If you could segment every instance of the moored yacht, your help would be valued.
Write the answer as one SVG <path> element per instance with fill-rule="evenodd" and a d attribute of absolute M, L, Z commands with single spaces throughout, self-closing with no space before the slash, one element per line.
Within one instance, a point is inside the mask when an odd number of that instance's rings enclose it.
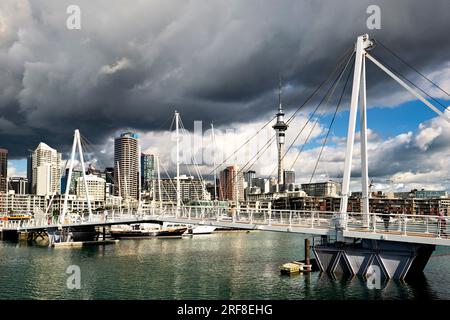
<path fill-rule="evenodd" d="M 116 238 L 122 239 L 145 238 L 151 238 L 155 237 L 162 238 L 180 238 L 187 231 L 188 227 L 162 227 L 158 224 L 142 223 L 141 224 L 125 225 L 111 226 L 111 237 Z"/>
<path fill-rule="evenodd" d="M 216 226 L 198 225 L 183 224 L 175 223 L 170 223 L 164 222 L 163 225 L 164 228 L 177 228 L 186 227 L 187 229 L 185 233 L 186 234 L 198 235 L 201 234 L 210 234 L 216 230 Z"/>

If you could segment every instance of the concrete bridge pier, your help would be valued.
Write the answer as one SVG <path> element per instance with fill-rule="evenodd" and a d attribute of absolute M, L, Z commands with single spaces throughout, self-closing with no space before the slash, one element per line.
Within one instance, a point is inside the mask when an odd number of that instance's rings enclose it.
<path fill-rule="evenodd" d="M 352 238 L 345 242 L 331 242 L 327 241 L 323 241 L 318 245 L 314 245 L 312 249 L 320 269 L 323 272 L 340 274 L 338 273 L 368 277 L 379 272 L 380 278 L 385 279 L 404 279 L 412 275 L 423 274 L 423 271 L 431 255 L 435 249 L 435 245 L 396 242 L 392 241 L 363 239 L 356 241 Z"/>

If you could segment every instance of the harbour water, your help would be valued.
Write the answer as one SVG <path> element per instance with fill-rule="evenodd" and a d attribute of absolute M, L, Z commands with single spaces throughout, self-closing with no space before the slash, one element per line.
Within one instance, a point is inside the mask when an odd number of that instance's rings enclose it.
<path fill-rule="evenodd" d="M 371 299 L 450 299 L 450 248 L 438 247 L 428 264 L 423 278 L 411 280 L 407 282 L 391 281 L 384 283 L 381 290 L 369 289 L 363 279 L 338 276 L 334 277 L 316 272 L 307 275 L 281 276 L 278 267 L 285 262 L 304 258 L 304 236 L 271 232 L 226 232 L 221 233 L 174 239 L 124 240 L 115 245 L 85 247 L 81 248 L 54 248 L 20 245 L 16 243 L 0 242 L 0 299 Z M 71 265 L 79 266 L 81 273 L 81 289 L 68 290 L 66 268 Z"/>

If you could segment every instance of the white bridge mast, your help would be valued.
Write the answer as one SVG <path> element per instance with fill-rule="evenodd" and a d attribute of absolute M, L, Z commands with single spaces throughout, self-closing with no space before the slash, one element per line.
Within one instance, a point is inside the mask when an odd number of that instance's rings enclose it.
<path fill-rule="evenodd" d="M 348 205 L 348 201 L 351 171 L 352 158 L 354 142 L 356 121 L 359 98 L 361 99 L 360 104 L 361 156 L 361 180 L 362 188 L 361 209 L 363 216 L 363 227 L 369 227 L 369 198 L 368 175 L 367 148 L 367 117 L 366 94 L 366 80 L 365 63 L 366 57 L 382 70 L 436 113 L 450 122 L 449 116 L 438 109 L 413 88 L 407 84 L 367 52 L 373 46 L 373 42 L 369 40 L 369 36 L 366 34 L 357 38 L 355 49 L 355 62 L 352 93 L 351 99 L 348 130 L 343 179 L 342 190 L 338 228 L 345 228 L 345 224 Z"/>
<path fill-rule="evenodd" d="M 351 172 L 352 158 L 355 134 L 357 113 L 359 98 L 361 95 L 360 112 L 361 140 L 361 172 L 362 192 L 361 207 L 363 215 L 363 222 L 364 226 L 368 227 L 369 200 L 368 187 L 368 173 L 367 150 L 367 131 L 366 108 L 366 92 L 365 69 L 365 61 L 366 49 L 373 45 L 367 34 L 358 37 L 355 48 L 355 62 L 353 82 L 347 140 L 342 189 L 342 196 L 340 206 L 341 227 L 345 220 L 347 211 Z"/>
<path fill-rule="evenodd" d="M 80 138 L 80 134 L 78 128 L 74 132 L 74 138 L 73 142 L 71 155 L 69 168 L 69 172 L 66 183 L 65 197 L 64 199 L 63 210 L 59 220 L 60 220 L 60 224 L 63 224 L 68 210 L 68 199 L 70 188 L 73 169 L 74 165 L 76 149 L 78 148 L 82 172 L 82 179 L 83 179 L 86 196 L 88 206 L 89 218 L 90 222 L 92 215 L 92 209 L 89 194 L 88 185 L 86 177 L 86 172 L 85 168 L 83 152 Z"/>

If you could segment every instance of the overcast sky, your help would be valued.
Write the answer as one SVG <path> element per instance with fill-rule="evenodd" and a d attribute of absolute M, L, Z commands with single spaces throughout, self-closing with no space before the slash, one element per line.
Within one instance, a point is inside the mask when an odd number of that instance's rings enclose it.
<path fill-rule="evenodd" d="M 74 129 L 78 128 L 90 142 L 91 160 L 99 167 L 112 165 L 113 137 L 125 129 L 140 132 L 143 151 L 159 153 L 169 172 L 174 168 L 170 159 L 173 143 L 168 132 L 175 109 L 179 110 L 185 126 L 192 130 L 195 120 L 203 120 L 203 131 L 213 122 L 217 129 L 217 149 L 229 153 L 272 117 L 277 105 L 276 87 L 280 76 L 283 80 L 283 103 L 289 117 L 318 84 L 328 76 L 340 56 L 353 45 L 357 36 L 366 33 L 386 45 L 449 92 L 450 88 L 450 25 L 448 0 L 360 1 L 288 1 L 217 0 L 209 1 L 156 1 L 1 0 L 0 5 L 0 146 L 10 150 L 10 175 L 24 175 L 24 157 L 42 141 L 61 151 L 66 159 Z M 373 67 L 367 69 L 370 138 L 369 149 L 370 174 L 379 188 L 389 187 L 388 179 L 394 177 L 394 189 L 407 189 L 412 187 L 445 188 L 449 186 L 450 127 L 445 120 L 437 118 L 399 86 Z M 347 119 L 348 100 L 346 95 L 317 170 L 316 180 L 342 176 Z M 314 127 L 309 143 L 293 166 L 300 182 L 309 181 L 335 105 L 331 103 L 320 110 L 323 115 Z M 449 105 L 449 97 L 431 86 L 378 45 L 373 52 L 391 66 L 421 86 L 444 104 Z M 270 175 L 275 163 L 274 146 L 252 167 L 261 174 Z M 366 9 L 372 3 L 381 7 L 381 30 L 368 30 Z M 68 30 L 66 7 L 76 3 L 81 9 L 81 30 Z M 315 105 L 310 103 L 288 129 L 288 145 L 292 142 Z M 309 131 L 305 129 L 284 161 L 289 169 Z M 253 151 L 245 148 L 236 161 L 243 166 Z M 270 127 L 252 148 L 261 147 L 270 136 Z M 358 170 L 359 150 L 359 145 L 355 149 L 355 177 Z M 208 173 L 213 165 L 205 163 L 201 172 Z M 211 143 L 209 135 L 205 134 L 204 147 Z M 233 136 L 225 131 L 236 130 Z"/>

